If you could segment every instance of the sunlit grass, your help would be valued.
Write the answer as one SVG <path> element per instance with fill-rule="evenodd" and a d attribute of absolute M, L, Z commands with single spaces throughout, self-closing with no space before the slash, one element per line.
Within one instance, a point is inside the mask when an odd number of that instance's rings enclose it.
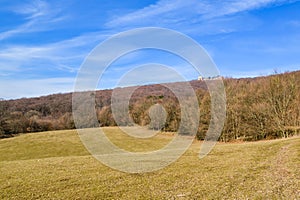
<path fill-rule="evenodd" d="M 29 134 L 7 139 L 0 140 L 0 199 L 7 199 L 119 199 L 295 199 L 299 198 L 300 156 L 300 137 L 287 139 L 236 144 L 218 144 L 210 154 L 201 160 L 198 157 L 201 142 L 195 141 L 187 152 L 177 161 L 166 168 L 155 172 L 140 174 L 129 174 L 113 170 L 103 165 L 97 160 L 90 156 L 81 143 L 76 130 Z M 118 128 L 107 128 L 106 133 L 113 142 L 125 149 L 136 151 L 158 149 L 167 143 L 173 137 L 167 134 L 159 134 L 153 139 L 135 139 L 121 133 Z"/>

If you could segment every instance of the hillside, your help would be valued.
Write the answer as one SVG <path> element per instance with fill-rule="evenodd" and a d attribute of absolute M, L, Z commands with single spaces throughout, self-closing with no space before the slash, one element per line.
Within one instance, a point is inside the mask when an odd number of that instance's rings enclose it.
<path fill-rule="evenodd" d="M 116 171 L 103 165 L 85 150 L 75 130 L 55 131 L 31 134 L 25 134 L 17 137 L 0 140 L 0 199 L 296 199 L 300 196 L 299 189 L 299 180 L 300 174 L 299 167 L 300 137 L 279 140 L 239 143 L 219 143 L 208 156 L 200 160 L 198 157 L 201 141 L 195 141 L 184 155 L 178 160 L 166 168 L 155 172 L 139 174 L 129 174 Z M 131 151 L 146 151 L 158 149 L 173 137 L 169 135 L 158 134 L 155 138 L 143 140 L 130 137 L 122 133 L 118 128 L 105 128 L 108 137 L 118 146 Z"/>
<path fill-rule="evenodd" d="M 292 72 L 263 77 L 238 79 L 228 78 L 224 79 L 227 96 L 227 119 L 220 140 L 227 141 L 239 139 L 244 140 L 257 140 L 269 138 L 275 138 L 288 137 L 299 133 L 300 121 L 300 111 L 298 105 L 300 101 L 300 71 Z M 10 137 L 19 133 L 24 133 L 75 128 L 72 116 L 72 93 L 65 94 L 56 94 L 35 98 L 26 98 L 14 100 L 0 101 L 0 137 Z M 159 103 L 163 105 L 168 114 L 167 121 L 162 131 L 177 131 L 180 120 L 180 109 L 175 95 L 167 88 L 161 85 L 151 85 L 141 86 L 134 92 L 130 101 L 130 106 L 129 110 L 134 122 L 140 125 L 149 125 L 150 119 L 148 113 L 149 108 L 154 104 Z M 204 139 L 210 119 L 210 97 L 204 81 L 191 81 L 190 83 L 196 92 L 199 102 L 201 114 L 200 124 L 197 135 L 199 139 Z M 99 90 L 90 94 L 95 96 L 95 105 L 100 126 L 115 126 L 116 124 L 112 116 L 110 105 L 112 90 Z M 98 126 L 98 124 L 87 124 L 86 127 L 93 127 Z M 169 83 L 181 87 L 182 83 Z"/>

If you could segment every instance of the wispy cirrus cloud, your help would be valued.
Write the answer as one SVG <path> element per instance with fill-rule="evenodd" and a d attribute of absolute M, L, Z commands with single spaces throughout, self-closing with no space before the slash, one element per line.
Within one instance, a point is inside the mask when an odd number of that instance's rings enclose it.
<path fill-rule="evenodd" d="M 0 33 L 0 41 L 17 35 L 20 34 L 43 31 L 51 29 L 51 28 L 53 24 L 64 20 L 66 16 L 62 15 L 61 10 L 50 6 L 47 2 L 39 0 L 34 0 L 29 3 L 17 6 L 11 8 L 11 12 L 15 12 L 14 13 L 22 16 L 25 20 L 25 22 L 12 29 L 5 31 Z"/>
<path fill-rule="evenodd" d="M 225 75 L 244 76 L 248 74 L 259 75 L 259 71 L 270 71 L 277 66 L 290 66 L 294 63 L 299 63 L 298 55 L 299 51 L 299 13 L 300 3 L 291 4 L 297 0 L 232 0 L 228 1 L 218 0 L 155 0 L 136 3 L 135 1 L 129 1 L 124 4 L 117 1 L 102 1 L 92 0 L 85 3 L 78 1 L 67 0 L 62 2 L 58 0 L 51 1 L 37 0 L 12 1 L 3 0 L 0 9 L 0 78 L 1 84 L 0 95 L 7 98 L 34 95 L 31 91 L 35 91 L 35 95 L 46 94 L 72 90 L 71 84 L 65 84 L 56 78 L 68 79 L 68 83 L 74 77 L 84 59 L 95 46 L 113 34 L 127 29 L 149 26 L 155 26 L 169 28 L 187 34 L 206 48 Z M 156 62 L 173 65 L 175 69 L 184 70 L 188 78 L 194 78 L 195 74 L 181 62 L 175 59 L 160 58 L 156 53 L 150 52 L 149 59 L 141 53 L 125 57 L 110 68 L 104 81 L 104 88 L 111 88 L 120 76 L 133 66 L 149 62 Z M 96 59 L 105 59 L 112 50 Z M 68 85 L 69 89 L 57 87 L 57 84 Z M 25 88 L 31 88 L 26 95 Z M 9 90 L 4 87 L 17 88 Z M 171 63 L 164 63 L 165 59 Z"/>
<path fill-rule="evenodd" d="M 16 6 L 12 9 L 14 13 L 25 15 L 27 19 L 38 18 L 36 17 L 47 15 L 49 11 L 49 5 L 45 2 L 40 0 L 36 0 L 24 5 L 18 6 Z"/>
<path fill-rule="evenodd" d="M 51 68 L 55 68 L 58 70 L 74 72 L 78 69 L 80 64 L 88 54 L 94 47 L 94 46 L 107 37 L 108 37 L 109 33 L 103 32 L 94 32 L 85 34 L 58 42 L 54 43 L 34 45 L 8 45 L 0 49 L 0 70 L 2 71 L 2 75 L 8 75 L 12 73 L 21 71 L 28 70 L 28 67 L 23 66 L 30 66 L 30 68 L 38 68 L 46 66 L 51 66 Z"/>
<path fill-rule="evenodd" d="M 283 3 L 290 3 L 296 1 L 284 0 L 247 0 L 241 1 L 237 0 L 227 1 L 218 0 L 214 1 L 206 0 L 201 1 L 195 0 L 186 1 L 186 0 L 161 0 L 156 3 L 139 10 L 114 18 L 105 24 L 107 27 L 111 28 L 131 26 L 151 26 L 155 25 L 164 26 L 171 27 L 169 26 L 177 27 L 178 25 L 182 26 L 187 24 L 191 25 L 196 24 L 204 20 L 210 20 L 214 18 L 231 15 L 242 12 L 260 8 L 264 7 L 271 6 L 279 5 Z"/>

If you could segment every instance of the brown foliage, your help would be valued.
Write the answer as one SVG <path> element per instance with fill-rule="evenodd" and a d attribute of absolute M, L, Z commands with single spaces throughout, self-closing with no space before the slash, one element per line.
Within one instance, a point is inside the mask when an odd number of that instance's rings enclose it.
<path fill-rule="evenodd" d="M 299 133 L 300 128 L 300 109 L 299 105 L 300 99 L 300 71 L 288 73 L 278 74 L 265 77 L 236 79 L 230 78 L 224 79 L 227 99 L 227 117 L 220 140 L 227 141 L 239 139 L 246 140 L 258 140 L 268 138 L 288 137 Z M 0 101 L 0 137 L 6 137 L 15 134 L 20 133 L 64 129 L 73 129 L 75 126 L 72 115 L 72 93 L 66 94 L 57 94 L 35 98 L 24 98 L 16 100 Z M 150 128 L 161 129 L 165 131 L 178 131 L 181 119 L 181 112 L 178 100 L 168 86 L 176 85 L 177 90 L 185 91 L 184 84 L 180 83 L 171 83 L 163 85 L 157 84 L 138 87 L 131 96 L 129 104 L 129 113 L 134 123 L 144 126 L 148 125 Z M 100 90 L 102 91 L 90 92 L 91 98 L 95 98 L 95 106 L 98 122 L 91 122 L 87 120 L 83 127 L 77 127 L 79 128 L 101 126 L 115 126 L 116 124 L 111 109 L 111 100 L 112 90 Z M 197 95 L 200 108 L 200 118 L 198 131 L 197 135 L 198 139 L 204 139 L 211 120 L 211 103 L 210 96 L 204 81 L 192 81 L 190 82 Z M 165 124 L 151 122 L 149 112 L 153 106 L 158 104 L 162 105 L 167 114 Z M 121 125 L 132 125 L 132 123 L 125 117 Z M 158 107 L 151 112 L 164 112 Z M 187 127 L 182 127 L 181 131 L 188 131 Z M 84 106 L 79 105 L 79 109 L 85 109 Z M 124 91 L 127 88 L 119 88 Z M 197 123 L 191 120 L 191 124 Z M 92 115 L 86 118 L 92 118 Z"/>

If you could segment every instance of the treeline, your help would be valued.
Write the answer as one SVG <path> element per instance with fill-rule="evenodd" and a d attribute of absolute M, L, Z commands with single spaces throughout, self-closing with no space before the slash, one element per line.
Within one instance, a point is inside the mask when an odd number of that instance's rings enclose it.
<path fill-rule="evenodd" d="M 225 80 L 227 101 L 227 118 L 220 140 L 227 141 L 238 139 L 249 140 L 254 140 L 280 138 L 292 136 L 300 133 L 300 109 L 299 105 L 300 101 L 300 71 L 288 73 L 276 74 L 271 76 L 252 79 L 229 79 Z"/>
<path fill-rule="evenodd" d="M 239 139 L 242 140 L 254 140 L 287 137 L 300 133 L 300 110 L 299 106 L 300 98 L 300 71 L 288 73 L 278 74 L 265 77 L 237 79 L 229 78 L 224 79 L 227 99 L 227 116 L 225 124 L 220 140 L 227 141 Z M 67 94 L 59 94 L 36 98 L 25 98 L 16 100 L 4 101 L 0 101 L 0 137 L 9 137 L 19 133 L 38 132 L 42 131 L 66 129 L 74 129 L 75 126 L 72 115 L 72 93 Z M 158 84 L 139 87 L 133 94 L 130 100 L 129 107 L 129 112 L 134 122 L 140 125 L 155 129 L 161 128 L 165 131 L 178 131 L 181 118 L 181 111 L 177 97 L 166 87 Z M 84 127 L 109 126 L 115 126 L 117 125 L 113 117 L 111 109 L 111 100 L 112 90 L 102 90 L 88 93 L 95 99 L 95 106 L 98 122 L 87 120 Z M 210 123 L 210 106 L 211 108 L 210 96 L 204 81 L 192 81 L 190 82 L 197 96 L 200 108 L 200 120 L 197 135 L 197 139 L 204 139 Z M 149 109 L 156 104 L 161 104 L 167 113 L 165 125 L 150 120 Z M 170 83 L 169 85 L 175 84 L 177 88 L 184 90 L 184 83 Z M 125 117 L 121 125 L 132 125 Z M 158 106 L 156 112 L 161 112 Z M 192 120 L 188 123 L 197 123 Z"/>

